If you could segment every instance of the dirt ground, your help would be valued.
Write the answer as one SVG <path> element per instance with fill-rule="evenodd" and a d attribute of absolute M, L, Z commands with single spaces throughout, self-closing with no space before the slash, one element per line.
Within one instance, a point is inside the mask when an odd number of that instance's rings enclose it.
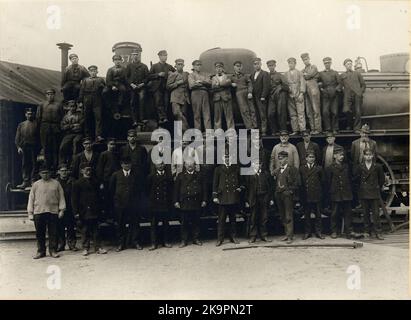
<path fill-rule="evenodd" d="M 170 249 L 162 248 L 152 252 L 147 250 L 139 251 L 131 249 L 117 253 L 111 247 L 107 255 L 92 254 L 85 258 L 78 252 L 65 251 L 59 259 L 45 258 L 36 261 L 32 259 L 35 249 L 35 241 L 0 242 L 0 298 L 5 299 L 174 299 L 387 299 L 409 299 L 408 282 L 408 250 L 385 245 L 365 243 L 363 248 L 356 249 L 336 248 L 287 248 L 275 249 L 263 248 L 229 251 L 221 250 L 233 246 L 227 243 L 217 249 L 214 241 L 208 241 L 201 247 L 191 245 L 180 250 L 176 245 Z M 51 265 L 57 265 L 61 271 L 61 288 L 52 290 L 47 288 L 47 268 Z M 360 271 L 360 284 L 358 290 L 347 287 L 347 280 L 351 275 L 346 272 L 350 265 L 358 266 Z M 332 240 L 328 236 L 326 240 L 310 239 L 303 243 L 346 243 L 350 241 L 343 239 Z M 241 239 L 240 246 L 247 245 L 246 239 Z M 280 243 L 277 237 L 272 244 Z M 302 243 L 301 239 L 294 243 Z"/>

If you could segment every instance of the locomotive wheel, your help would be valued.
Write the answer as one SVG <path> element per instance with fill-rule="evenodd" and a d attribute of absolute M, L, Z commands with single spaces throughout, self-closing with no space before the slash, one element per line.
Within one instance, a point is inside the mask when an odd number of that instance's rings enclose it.
<path fill-rule="evenodd" d="M 394 172 L 388 163 L 382 156 L 378 155 L 377 160 L 382 164 L 384 172 L 386 178 L 386 182 L 384 186 L 382 194 L 382 198 L 385 203 L 387 208 L 390 207 L 393 201 L 396 194 L 396 185 L 394 184 L 395 178 Z"/>

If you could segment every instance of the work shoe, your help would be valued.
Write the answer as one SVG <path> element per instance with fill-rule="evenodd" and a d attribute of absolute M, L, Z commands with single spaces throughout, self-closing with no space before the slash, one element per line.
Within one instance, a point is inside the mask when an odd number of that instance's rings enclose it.
<path fill-rule="evenodd" d="M 78 248 L 75 246 L 69 246 L 69 250 L 72 251 L 76 252 L 77 250 L 78 252 Z"/>
<path fill-rule="evenodd" d="M 239 244 L 240 242 L 233 237 L 231 239 L 230 237 L 230 242 L 235 244 Z"/>
<path fill-rule="evenodd" d="M 44 257 L 47 255 L 43 252 L 37 252 L 36 255 L 33 256 L 33 259 L 39 259 Z"/>
<path fill-rule="evenodd" d="M 119 252 L 124 250 L 124 246 L 120 245 L 116 248 L 116 252 Z"/>
<path fill-rule="evenodd" d="M 266 242 L 271 242 L 273 241 L 265 237 L 263 237 L 262 236 L 261 241 Z"/>
<path fill-rule="evenodd" d="M 52 251 L 51 253 L 50 251 L 50 256 L 54 258 L 58 258 L 61 256 L 56 252 Z"/>
<path fill-rule="evenodd" d="M 163 247 L 168 248 L 172 248 L 172 245 L 169 243 L 164 243 Z"/>
<path fill-rule="evenodd" d="M 98 250 L 96 250 L 96 253 L 99 254 L 107 254 L 107 250 L 103 248 L 98 248 Z"/>
<path fill-rule="evenodd" d="M 370 238 L 371 234 L 370 236 L 370 233 L 366 232 L 365 234 L 364 232 L 364 238 L 367 238 L 365 239 Z"/>
<path fill-rule="evenodd" d="M 157 246 L 155 245 L 151 245 L 151 248 L 150 246 L 149 251 L 153 251 L 157 249 Z"/>
<path fill-rule="evenodd" d="M 311 237 L 311 234 L 304 234 L 302 238 L 302 240 L 305 240 Z"/>
<path fill-rule="evenodd" d="M 293 242 L 293 238 L 291 237 L 287 239 L 289 240 L 286 241 L 287 244 L 291 244 Z"/>
<path fill-rule="evenodd" d="M 217 241 L 216 246 L 217 247 L 221 246 L 223 242 L 224 241 Z"/>
<path fill-rule="evenodd" d="M 286 236 L 282 238 L 281 241 L 287 241 L 288 240 L 288 236 Z"/>
<path fill-rule="evenodd" d="M 60 246 L 57 248 L 57 252 L 65 251 L 65 246 L 61 245 L 63 246 Z"/>
<path fill-rule="evenodd" d="M 333 232 L 331 235 L 332 240 L 333 239 L 336 239 L 337 237 L 337 233 Z"/>
<path fill-rule="evenodd" d="M 136 244 L 135 248 L 137 249 L 135 250 L 143 250 L 143 248 L 140 244 Z"/>
<path fill-rule="evenodd" d="M 325 239 L 325 237 L 320 233 L 316 233 L 316 235 L 315 236 L 320 239 Z"/>
<path fill-rule="evenodd" d="M 252 238 L 247 242 L 251 243 L 255 243 L 256 242 L 256 238 L 254 237 Z"/>
<path fill-rule="evenodd" d="M 89 252 L 87 249 L 85 249 L 82 251 L 82 255 L 84 256 L 88 256 Z"/>
<path fill-rule="evenodd" d="M 384 239 L 381 234 L 376 233 L 376 239 L 380 240 L 384 240 Z"/>
<path fill-rule="evenodd" d="M 202 242 L 199 240 L 195 240 L 194 239 L 193 244 L 200 246 L 202 246 Z"/>
<path fill-rule="evenodd" d="M 179 248 L 182 248 L 187 246 L 187 242 L 183 241 L 182 241 L 179 246 Z"/>

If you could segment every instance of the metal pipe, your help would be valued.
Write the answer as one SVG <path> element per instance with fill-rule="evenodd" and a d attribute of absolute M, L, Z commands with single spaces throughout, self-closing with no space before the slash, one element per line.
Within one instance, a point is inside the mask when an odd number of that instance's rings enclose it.
<path fill-rule="evenodd" d="M 60 43 L 56 44 L 61 51 L 61 67 L 62 77 L 65 70 L 68 65 L 68 54 L 69 50 L 73 47 L 73 45 L 66 43 Z"/>

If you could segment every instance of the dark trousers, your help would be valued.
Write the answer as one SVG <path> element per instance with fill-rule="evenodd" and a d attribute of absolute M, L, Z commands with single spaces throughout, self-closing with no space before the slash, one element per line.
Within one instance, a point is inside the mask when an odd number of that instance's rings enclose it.
<path fill-rule="evenodd" d="M 22 154 L 22 177 L 24 182 L 28 182 L 34 178 L 35 173 L 36 169 L 37 153 L 37 146 L 29 144 L 26 144 L 22 146 L 23 153 Z"/>
<path fill-rule="evenodd" d="M 116 99 L 114 105 L 112 105 L 112 111 L 113 113 L 117 113 L 120 111 L 118 107 L 123 106 L 127 90 L 125 85 L 121 83 L 115 85 L 118 90 L 113 91 L 111 87 L 105 87 L 103 90 L 102 95 L 105 100 L 106 101 L 110 101 L 112 97 Z M 109 102 L 108 105 L 110 105 Z"/>
<path fill-rule="evenodd" d="M 322 230 L 321 211 L 321 202 L 305 202 L 304 205 L 304 210 L 305 230 L 305 234 L 311 234 L 312 227 L 311 226 L 311 212 L 315 212 L 315 233 L 317 234 L 321 234 Z"/>
<path fill-rule="evenodd" d="M 337 95 L 332 95 L 334 96 L 329 95 L 325 92 L 323 92 L 322 95 L 322 115 L 323 121 L 324 131 L 339 131 L 338 116 L 338 102 Z"/>
<path fill-rule="evenodd" d="M 182 241 L 187 242 L 190 226 L 191 228 L 193 241 L 198 240 L 199 240 L 200 230 L 200 210 L 180 210 L 181 218 L 181 237 Z"/>
<path fill-rule="evenodd" d="M 163 120 L 168 118 L 166 113 L 168 108 L 169 101 L 169 97 L 168 92 L 164 89 L 159 89 L 153 92 L 154 105 L 156 109 L 158 116 L 159 120 Z"/>
<path fill-rule="evenodd" d="M 185 132 L 189 127 L 187 119 L 187 103 L 181 104 L 173 102 L 172 103 L 172 109 L 173 115 L 175 120 L 180 121 L 182 121 L 182 131 Z"/>
<path fill-rule="evenodd" d="M 374 230 L 374 233 L 380 234 L 382 232 L 381 227 L 381 225 L 379 213 L 379 204 L 380 200 L 378 199 L 360 199 L 360 202 L 362 207 L 364 211 L 364 231 L 370 233 Z M 370 215 L 370 211 L 371 211 L 373 223 L 371 225 Z"/>
<path fill-rule="evenodd" d="M 145 90 L 141 88 L 139 89 L 132 89 L 131 91 L 130 102 L 130 106 L 132 118 L 133 122 L 138 123 L 144 120 L 145 120 Z"/>
<path fill-rule="evenodd" d="M 340 215 L 340 210 L 342 211 L 344 219 L 344 225 L 345 233 L 348 234 L 352 232 L 353 231 L 352 226 L 352 214 L 351 201 L 333 201 L 331 207 L 332 212 L 331 213 L 331 231 L 338 234 L 339 232 L 339 225 L 341 221 Z"/>
<path fill-rule="evenodd" d="M 152 211 L 151 214 L 151 234 L 150 232 L 152 246 L 153 245 L 157 245 L 158 243 L 158 236 L 160 236 L 158 223 L 161 221 L 162 223 L 162 236 L 163 243 L 168 243 L 169 233 L 169 228 L 168 211 Z"/>
<path fill-rule="evenodd" d="M 81 221 L 82 228 L 81 226 L 82 244 L 82 248 L 86 250 L 90 250 L 90 243 L 92 239 L 94 246 L 96 250 L 101 246 L 98 228 L 98 223 L 97 219 L 85 219 Z"/>
<path fill-rule="evenodd" d="M 225 121 L 227 126 L 227 129 L 235 127 L 234 122 L 232 103 L 231 99 L 227 101 L 221 99 L 217 101 L 214 101 L 214 129 L 222 129 L 223 117 L 225 117 Z"/>
<path fill-rule="evenodd" d="M 293 196 L 292 194 L 288 194 L 288 192 L 276 192 L 275 197 L 277 205 L 278 210 L 284 227 L 285 233 L 287 237 L 292 238 L 294 234 L 293 221 L 293 213 L 294 205 Z"/>
<path fill-rule="evenodd" d="M 260 126 L 259 127 L 263 135 L 264 133 L 264 136 L 267 132 L 267 105 L 266 101 L 261 101 L 260 98 L 254 97 L 254 103 L 258 112 L 260 122 Z"/>
<path fill-rule="evenodd" d="M 343 112 L 346 114 L 348 126 L 354 130 L 359 130 L 361 127 L 361 113 L 363 97 L 348 89 L 344 91 L 344 101 Z"/>
<path fill-rule="evenodd" d="M 250 208 L 250 238 L 256 238 L 259 233 L 260 238 L 266 238 L 268 234 L 266 226 L 268 219 L 268 205 L 266 199 L 266 194 L 258 196 L 257 197 L 255 205 Z"/>
<path fill-rule="evenodd" d="M 136 209 L 128 208 L 115 208 L 117 219 L 117 233 L 119 245 L 125 248 L 130 245 L 135 247 L 139 243 L 140 229 L 139 221 L 139 217 L 136 212 Z"/>
<path fill-rule="evenodd" d="M 273 134 L 278 132 L 282 130 L 287 130 L 287 92 L 280 92 L 275 94 L 274 94 L 269 97 L 268 110 L 268 118 L 270 123 L 271 131 Z"/>
<path fill-rule="evenodd" d="M 258 127 L 256 113 L 254 104 L 252 99 L 248 99 L 248 94 L 247 90 L 238 90 L 237 88 L 236 95 L 236 100 L 246 129 L 254 129 Z"/>
<path fill-rule="evenodd" d="M 113 206 L 113 203 L 109 188 L 109 181 L 104 181 L 103 184 L 104 188 L 102 193 L 104 206 L 104 213 L 103 220 L 106 219 L 111 219 L 115 220 L 116 218 Z"/>
<path fill-rule="evenodd" d="M 80 82 L 72 81 L 68 81 L 63 85 L 62 90 L 63 96 L 65 101 L 73 100 L 77 100 L 79 96 L 80 90 Z"/>
<path fill-rule="evenodd" d="M 218 214 L 218 241 L 224 241 L 225 233 L 225 227 L 227 215 L 229 217 L 229 221 L 230 225 L 229 234 L 230 239 L 234 238 L 236 234 L 236 214 L 238 211 L 238 206 L 237 204 L 234 204 L 230 205 L 219 205 Z"/>
<path fill-rule="evenodd" d="M 58 165 L 58 159 L 60 139 L 60 135 L 61 133 L 60 128 L 60 124 L 42 122 L 40 126 L 40 140 L 41 144 L 44 154 L 46 164 L 49 168 L 56 169 Z"/>
<path fill-rule="evenodd" d="M 66 211 L 63 217 L 64 218 L 58 219 L 57 232 L 57 238 L 58 248 L 64 248 L 66 244 L 66 240 L 67 240 L 69 248 L 71 248 L 75 247 L 76 243 L 76 238 L 75 219 L 72 213 L 68 211 Z M 67 231 L 67 235 L 66 237 L 66 233 Z"/>
<path fill-rule="evenodd" d="M 69 164 L 71 162 L 73 155 L 74 155 L 80 152 L 80 148 L 79 148 L 83 135 L 80 133 L 71 133 L 64 135 L 64 136 L 61 142 L 59 150 L 59 163 L 65 163 Z"/>
<path fill-rule="evenodd" d="M 93 127 L 94 131 L 96 137 L 102 135 L 102 102 L 101 97 L 97 94 L 86 94 L 83 99 L 84 108 L 85 122 L 85 136 L 93 136 Z"/>
<path fill-rule="evenodd" d="M 57 231 L 58 215 L 53 213 L 42 213 L 40 214 L 34 214 L 34 223 L 36 231 L 36 235 L 38 251 L 40 253 L 46 253 L 46 228 L 48 232 L 49 248 L 49 252 L 57 252 Z"/>

